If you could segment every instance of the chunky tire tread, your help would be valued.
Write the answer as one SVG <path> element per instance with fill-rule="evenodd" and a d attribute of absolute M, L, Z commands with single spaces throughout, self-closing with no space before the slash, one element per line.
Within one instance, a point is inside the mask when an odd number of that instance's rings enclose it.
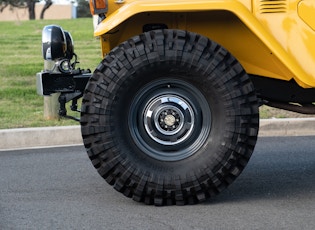
<path fill-rule="evenodd" d="M 158 30 L 148 32 L 132 38 L 113 49 L 97 67 L 86 88 L 82 102 L 81 123 L 82 137 L 89 157 L 92 163 L 102 177 L 118 191 L 136 201 L 157 205 L 182 205 L 202 202 L 222 191 L 238 177 L 248 162 L 254 149 L 257 137 L 259 124 L 258 103 L 253 85 L 242 67 L 232 55 L 221 46 L 200 35 L 180 30 Z M 115 114 L 123 108 L 121 104 L 126 90 L 133 88 L 150 81 L 145 79 L 141 82 L 138 72 L 149 72 L 150 68 L 158 69 L 164 65 L 170 66 L 174 65 L 184 69 L 182 75 L 191 70 L 203 77 L 191 76 L 190 81 L 201 87 L 204 94 L 214 95 L 221 100 L 217 105 L 223 115 L 211 110 L 214 114 L 214 119 L 224 115 L 224 122 L 214 126 L 211 130 L 210 136 L 219 135 L 220 143 L 208 143 L 213 150 L 208 147 L 207 152 L 199 150 L 196 154 L 186 159 L 176 162 L 160 162 L 138 153 L 125 135 L 120 131 L 124 129 Z"/>

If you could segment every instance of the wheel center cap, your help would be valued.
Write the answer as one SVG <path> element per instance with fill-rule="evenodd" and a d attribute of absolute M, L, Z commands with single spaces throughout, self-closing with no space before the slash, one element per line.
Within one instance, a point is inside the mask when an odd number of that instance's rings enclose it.
<path fill-rule="evenodd" d="M 170 115 L 166 115 L 164 119 L 164 123 L 168 126 L 173 126 L 175 123 L 175 117 L 174 116 L 169 114 Z"/>

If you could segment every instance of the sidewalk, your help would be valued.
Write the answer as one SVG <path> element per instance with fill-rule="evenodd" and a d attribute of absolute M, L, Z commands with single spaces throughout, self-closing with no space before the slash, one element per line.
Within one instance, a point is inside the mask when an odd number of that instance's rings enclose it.
<path fill-rule="evenodd" d="M 7 150 L 31 148 L 36 148 L 78 145 L 83 145 L 81 135 L 80 126 L 63 126 L 59 127 L 50 127 L 32 128 L 10 129 L 6 129 L 0 130 L 0 151 Z M 315 118 L 284 118 L 282 119 L 260 119 L 260 125 L 259 136 L 304 136 L 315 135 Z"/>

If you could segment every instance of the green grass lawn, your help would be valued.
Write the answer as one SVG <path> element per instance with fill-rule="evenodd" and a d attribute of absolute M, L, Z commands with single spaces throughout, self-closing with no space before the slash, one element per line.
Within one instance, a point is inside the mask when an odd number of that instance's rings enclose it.
<path fill-rule="evenodd" d="M 43 97 L 36 94 L 36 72 L 42 71 L 44 61 L 42 57 L 41 44 L 41 40 L 42 30 L 45 25 L 54 24 L 62 26 L 65 30 L 70 31 L 74 41 L 74 49 L 79 58 L 80 64 L 76 65 L 81 68 L 89 68 L 93 70 L 101 60 L 101 52 L 99 40 L 93 37 L 93 26 L 91 17 L 82 19 L 62 20 L 41 20 L 13 22 L 0 22 L 1 33 L 0 34 L 0 79 L 1 83 L 0 88 L 0 129 L 30 127 L 73 125 L 79 124 L 77 122 L 65 119 L 55 120 L 45 120 L 43 112 Z"/>
<path fill-rule="evenodd" d="M 45 25 L 56 24 L 61 26 L 72 34 L 74 40 L 75 52 L 78 55 L 80 63 L 78 67 L 85 69 L 89 68 L 93 71 L 101 60 L 101 52 L 99 40 L 93 37 L 93 31 L 92 18 L 86 18 L 82 19 L 62 20 L 43 20 L 10 22 L 0 22 L 0 82 L 0 129 L 31 127 L 77 125 L 78 123 L 74 121 L 66 119 L 54 120 L 45 120 L 43 111 L 44 99 L 36 93 L 36 72 L 42 71 L 44 61 L 42 57 L 41 44 L 41 40 L 42 30 Z M 269 107 L 263 106 L 260 108 L 261 114 L 261 118 L 267 118 L 274 117 L 278 118 L 289 117 L 299 117 L 302 115 L 281 110 L 273 109 Z"/>

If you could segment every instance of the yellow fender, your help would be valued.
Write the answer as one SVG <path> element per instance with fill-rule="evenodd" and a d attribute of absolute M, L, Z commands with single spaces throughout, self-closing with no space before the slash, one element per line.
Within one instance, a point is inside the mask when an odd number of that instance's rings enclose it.
<path fill-rule="evenodd" d="M 109 36 L 110 32 L 129 19 L 140 13 L 147 12 L 172 12 L 176 13 L 185 12 L 226 11 L 236 16 L 260 41 L 265 46 L 269 49 L 269 55 L 271 62 L 275 63 L 272 69 L 268 69 L 268 56 L 264 62 L 258 63 L 250 63 L 249 57 L 243 58 L 244 54 L 236 50 L 232 52 L 249 73 L 269 77 L 285 80 L 291 80 L 292 78 L 301 86 L 305 88 L 315 87 L 315 49 L 315 42 L 314 23 L 311 19 L 315 13 L 315 4 L 313 0 L 295 1 L 281 0 L 268 2 L 281 2 L 278 4 L 286 4 L 287 13 L 273 14 L 262 14 L 265 12 L 259 12 L 261 0 L 195 0 L 197 1 L 185 0 L 178 1 L 172 0 L 160 0 L 146 1 L 137 0 L 124 3 L 120 8 L 109 14 L 105 20 L 99 25 L 94 34 L 96 36 Z M 301 38 L 296 45 L 293 40 L 288 42 L 284 39 L 291 39 L 296 35 L 290 24 L 290 20 L 298 21 L 303 27 L 303 31 L 312 38 L 307 41 Z M 281 29 L 275 22 L 278 28 L 273 25 L 272 21 L 276 16 L 278 21 L 280 16 Z M 256 51 L 251 51 L 252 56 Z M 103 50 L 106 45 L 102 44 Z M 109 10 L 111 9 L 111 5 L 109 5 Z M 102 40 L 100 42 L 107 42 Z M 229 47 L 225 47 L 229 50 Z"/>

